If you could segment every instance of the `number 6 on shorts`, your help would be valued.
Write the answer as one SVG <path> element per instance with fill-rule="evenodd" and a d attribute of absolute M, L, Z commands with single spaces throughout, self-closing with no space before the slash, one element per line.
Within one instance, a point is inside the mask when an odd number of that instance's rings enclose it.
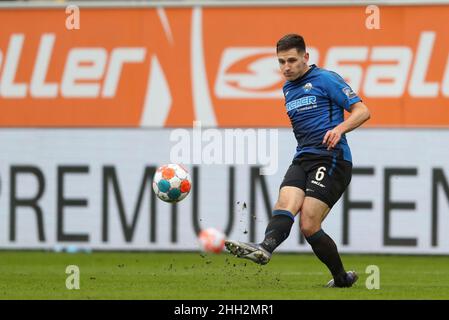
<path fill-rule="evenodd" d="M 323 165 L 322 167 L 321 167 L 317 170 L 315 178 L 317 181 L 321 181 L 324 177 L 326 169 Z"/>

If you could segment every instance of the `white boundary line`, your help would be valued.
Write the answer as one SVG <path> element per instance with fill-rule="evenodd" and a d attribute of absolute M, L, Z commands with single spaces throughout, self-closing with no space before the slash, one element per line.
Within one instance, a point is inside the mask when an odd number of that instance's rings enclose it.
<path fill-rule="evenodd" d="M 320 6 L 365 6 L 369 5 L 390 6 L 405 6 L 409 5 L 418 6 L 445 5 L 449 5 L 449 0 L 431 0 L 427 1 L 421 0 L 353 0 L 355 1 L 327 0 L 316 1 L 310 0 L 281 0 L 277 1 L 271 0 L 215 0 L 210 0 L 202 1 L 198 0 L 172 1 L 134 1 L 71 1 L 58 3 L 51 1 L 32 1 L 28 2 L 6 1 L 0 2 L 0 9 L 20 9 L 43 8 L 64 8 L 70 5 L 75 5 L 79 7 L 90 8 L 142 8 L 173 7 L 193 7 L 197 6 L 202 7 L 294 7 L 311 6 L 315 7 Z"/>

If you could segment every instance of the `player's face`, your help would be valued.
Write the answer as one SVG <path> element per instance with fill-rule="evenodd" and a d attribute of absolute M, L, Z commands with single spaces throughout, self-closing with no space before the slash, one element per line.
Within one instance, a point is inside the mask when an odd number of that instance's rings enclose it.
<path fill-rule="evenodd" d="M 280 69 L 282 73 L 286 80 L 291 81 L 295 80 L 301 76 L 308 70 L 308 66 L 309 54 L 306 52 L 298 52 L 296 48 L 284 51 L 280 51 L 277 53 Z"/>

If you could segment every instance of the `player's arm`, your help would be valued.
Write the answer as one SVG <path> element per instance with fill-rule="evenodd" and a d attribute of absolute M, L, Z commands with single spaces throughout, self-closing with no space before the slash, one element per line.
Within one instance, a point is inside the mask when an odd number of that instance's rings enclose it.
<path fill-rule="evenodd" d="M 356 102 L 349 107 L 350 116 L 348 118 L 333 129 L 328 131 L 325 135 L 322 143 L 327 145 L 329 150 L 335 147 L 340 140 L 342 135 L 355 129 L 361 125 L 365 122 L 370 118 L 370 113 L 368 107 L 362 102 Z"/>

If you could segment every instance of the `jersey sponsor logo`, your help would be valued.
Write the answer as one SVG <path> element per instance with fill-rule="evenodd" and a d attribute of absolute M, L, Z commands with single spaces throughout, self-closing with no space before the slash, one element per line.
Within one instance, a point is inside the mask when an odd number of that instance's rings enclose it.
<path fill-rule="evenodd" d="M 269 98 L 277 99 L 283 96 L 281 88 L 282 87 L 283 79 L 277 64 L 277 60 L 272 47 L 231 47 L 224 50 L 222 54 L 215 85 L 215 93 L 217 97 L 224 98 Z"/>
<path fill-rule="evenodd" d="M 313 108 L 315 105 L 316 107 L 316 96 L 306 96 L 299 99 L 294 99 L 296 100 L 291 101 L 286 104 L 287 112 L 292 110 L 295 109 L 302 108 L 298 110 L 305 110 L 301 107 L 308 107 L 308 109 Z"/>

